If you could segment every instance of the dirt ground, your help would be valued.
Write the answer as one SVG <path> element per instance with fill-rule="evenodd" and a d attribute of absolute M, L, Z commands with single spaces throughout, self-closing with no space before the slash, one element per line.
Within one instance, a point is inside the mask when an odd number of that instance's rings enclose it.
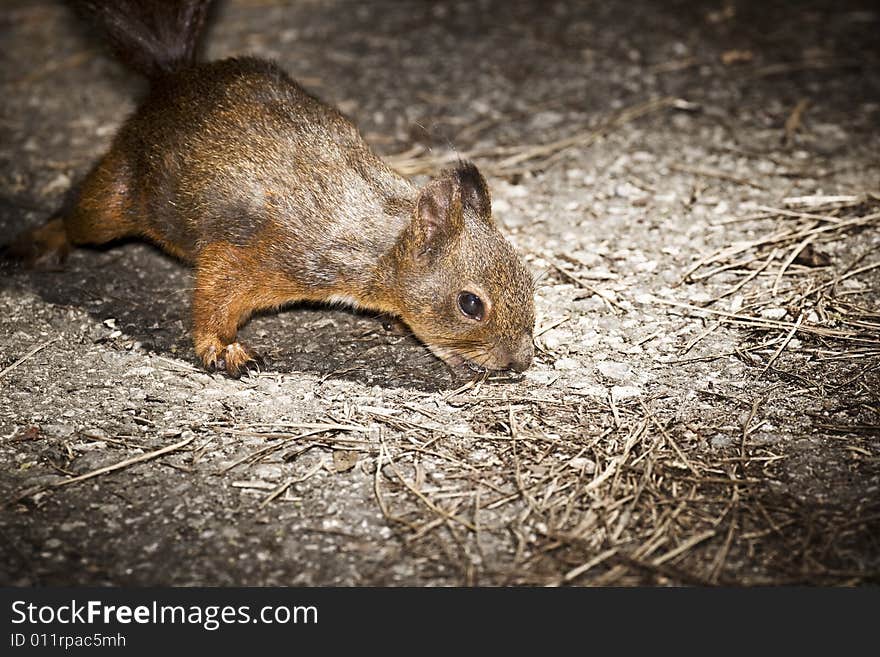
<path fill-rule="evenodd" d="M 376 149 L 420 184 L 460 156 L 472 158 L 489 178 L 496 217 L 537 278 L 537 363 L 521 377 L 457 380 L 414 339 L 387 333 L 375 317 L 319 307 L 295 307 L 251 320 L 242 336 L 269 359 L 269 370 L 237 382 L 198 368 L 189 337 L 191 270 L 146 243 L 74 251 L 64 272 L 3 271 L 0 291 L 0 584 L 49 585 L 877 584 L 880 576 L 880 13 L 872 3 L 806 2 L 343 2 L 225 1 L 208 36 L 209 59 L 247 53 L 275 59 L 311 90 L 349 115 Z M 4 4 L 0 80 L 0 243 L 44 219 L 104 150 L 144 85 L 106 55 L 99 43 L 56 2 L 15 0 Z"/>

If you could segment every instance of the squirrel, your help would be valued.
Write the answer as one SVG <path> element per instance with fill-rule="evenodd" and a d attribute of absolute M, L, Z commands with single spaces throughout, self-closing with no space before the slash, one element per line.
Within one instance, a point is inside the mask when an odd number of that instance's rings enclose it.
<path fill-rule="evenodd" d="M 534 287 L 531 275 L 493 220 L 488 185 L 474 163 L 460 162 L 418 190 L 377 156 L 346 117 L 305 90 L 273 62 L 247 56 L 201 63 L 196 55 L 211 0 L 72 0 L 74 8 L 100 26 L 121 58 L 150 81 L 146 96 L 117 132 L 109 150 L 74 190 L 68 203 L 44 225 L 22 235 L 8 250 L 13 257 L 31 262 L 63 262 L 72 245 L 101 244 L 128 237 L 144 238 L 195 267 L 195 283 L 192 301 L 194 350 L 206 369 L 240 377 L 263 363 L 257 353 L 236 339 L 239 328 L 254 312 L 300 301 L 342 304 L 399 318 L 430 351 L 454 369 L 525 371 L 533 361 Z"/>

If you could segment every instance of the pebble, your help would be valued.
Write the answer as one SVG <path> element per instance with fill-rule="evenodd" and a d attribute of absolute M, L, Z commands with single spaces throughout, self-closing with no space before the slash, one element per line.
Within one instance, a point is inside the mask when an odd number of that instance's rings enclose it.
<path fill-rule="evenodd" d="M 542 336 L 540 339 L 544 347 L 549 351 L 557 351 L 564 342 L 570 341 L 570 336 L 568 341 L 564 339 L 561 331 L 554 330 L 550 330 Z"/>
<path fill-rule="evenodd" d="M 71 185 L 71 180 L 65 173 L 60 173 L 42 188 L 41 192 L 41 196 L 48 196 L 55 192 L 68 189 Z"/>
<path fill-rule="evenodd" d="M 276 481 L 282 478 L 283 474 L 282 466 L 273 464 L 260 464 L 252 468 L 251 473 L 254 477 L 266 481 Z"/>
<path fill-rule="evenodd" d="M 612 361 L 601 361 L 596 364 L 597 369 L 605 377 L 614 380 L 623 380 L 631 378 L 633 373 L 631 368 L 627 363 Z"/>
<path fill-rule="evenodd" d="M 582 457 L 577 457 L 570 460 L 568 464 L 571 467 L 576 470 L 583 470 L 585 474 L 592 474 L 595 472 L 596 466 L 595 462 L 588 458 Z"/>
<path fill-rule="evenodd" d="M 784 318 L 787 314 L 787 310 L 784 308 L 773 307 L 771 308 L 765 308 L 760 311 L 760 316 L 767 319 L 776 320 L 780 320 Z"/>
<path fill-rule="evenodd" d="M 613 386 L 611 389 L 611 396 L 613 401 L 616 402 L 641 396 L 641 390 L 636 386 Z"/>
<path fill-rule="evenodd" d="M 50 424 L 42 426 L 42 431 L 47 435 L 58 438 L 66 438 L 73 434 L 74 428 L 67 424 Z"/>
<path fill-rule="evenodd" d="M 86 527 L 86 523 L 82 521 L 63 522 L 59 527 L 60 531 L 68 533 L 77 529 Z"/>
<path fill-rule="evenodd" d="M 733 438 L 729 436 L 721 434 L 717 434 L 710 439 L 710 446 L 714 448 L 721 448 L 729 446 L 733 443 Z"/>
<path fill-rule="evenodd" d="M 156 372 L 155 368 L 148 366 L 141 366 L 132 368 L 126 371 L 123 376 L 128 377 L 144 377 L 149 376 Z"/>
<path fill-rule="evenodd" d="M 493 200 L 493 212 L 500 215 L 505 214 L 511 210 L 511 205 L 506 200 L 502 199 Z"/>

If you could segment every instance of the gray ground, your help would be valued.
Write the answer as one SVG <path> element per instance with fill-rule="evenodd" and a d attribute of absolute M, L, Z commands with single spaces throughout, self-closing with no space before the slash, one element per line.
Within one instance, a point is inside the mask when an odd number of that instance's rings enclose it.
<path fill-rule="evenodd" d="M 240 382 L 200 371 L 188 340 L 190 270 L 150 246 L 136 243 L 73 252 L 65 272 L 5 272 L 0 288 L 0 584 L 146 585 L 876 583 L 880 577 L 880 306 L 880 196 L 880 14 L 871 3 L 681 2 L 292 2 L 241 0 L 226 2 L 209 37 L 209 58 L 249 53 L 276 59 L 309 88 L 350 115 L 375 147 L 420 183 L 460 154 L 474 159 L 489 177 L 497 217 L 538 278 L 537 364 L 521 378 L 458 382 L 413 339 L 387 334 L 373 317 L 319 308 L 295 308 L 251 320 L 242 336 L 271 361 L 270 371 Z M 142 89 L 59 5 L 9 1 L 0 19 L 2 115 L 0 122 L 0 241 L 42 221 L 105 148 Z"/>

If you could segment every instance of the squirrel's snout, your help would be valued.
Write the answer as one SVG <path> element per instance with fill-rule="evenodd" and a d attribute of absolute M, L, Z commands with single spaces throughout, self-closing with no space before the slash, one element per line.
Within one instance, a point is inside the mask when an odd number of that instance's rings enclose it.
<path fill-rule="evenodd" d="M 530 334 L 522 339 L 520 344 L 512 349 L 508 359 L 507 368 L 520 373 L 525 371 L 531 366 L 534 355 L 534 347 L 532 337 Z"/>
<path fill-rule="evenodd" d="M 529 368 L 532 362 L 532 357 L 530 356 L 527 358 L 512 360 L 507 368 L 519 373 L 523 373 L 522 372 Z"/>

